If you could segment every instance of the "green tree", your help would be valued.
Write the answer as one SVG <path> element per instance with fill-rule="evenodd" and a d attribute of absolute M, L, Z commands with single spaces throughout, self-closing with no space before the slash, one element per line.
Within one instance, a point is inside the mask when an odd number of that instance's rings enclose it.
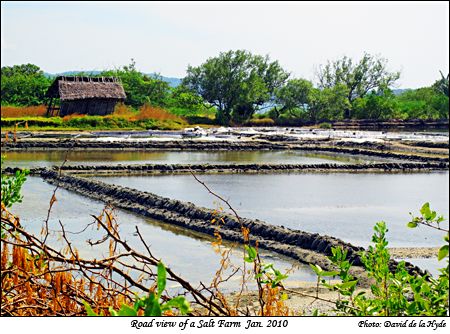
<path fill-rule="evenodd" d="M 449 74 L 445 77 L 442 72 L 440 72 L 441 78 L 434 83 L 432 87 L 438 92 L 444 94 L 448 99 L 449 95 Z"/>
<path fill-rule="evenodd" d="M 286 112 L 291 112 L 297 109 L 304 111 L 308 110 L 308 105 L 310 102 L 310 96 L 313 86 L 311 82 L 307 80 L 303 79 L 291 79 L 283 86 L 276 90 L 275 94 L 277 106 L 274 107 L 275 118 L 277 118 L 282 114 Z M 279 105 L 280 109 L 277 109 Z"/>
<path fill-rule="evenodd" d="M 138 109 L 145 104 L 149 104 L 157 106 L 165 106 L 170 95 L 170 87 L 168 83 L 163 80 L 160 75 L 149 76 L 142 73 L 137 70 L 135 61 L 131 58 L 131 63 L 122 67 L 122 68 L 115 70 L 102 72 L 99 76 L 114 76 L 119 78 L 123 85 L 127 97 L 124 103 Z"/>
<path fill-rule="evenodd" d="M 319 89 L 331 88 L 339 84 L 345 85 L 348 90 L 347 98 L 351 106 L 357 98 L 362 98 L 371 91 L 383 87 L 391 87 L 400 77 L 400 72 L 389 72 L 387 69 L 387 60 L 365 53 L 361 60 L 355 62 L 350 58 L 346 56 L 335 61 L 329 62 L 325 65 L 320 67 L 317 73 L 317 77 L 319 82 Z M 345 118 L 350 118 L 353 116 L 351 107 L 345 110 Z"/>
<path fill-rule="evenodd" d="M 309 110 L 310 119 L 315 121 L 320 120 L 340 120 L 344 118 L 344 111 L 350 108 L 350 103 L 347 97 L 348 95 L 348 89 L 346 85 L 338 84 L 332 87 L 320 89 L 316 88 L 311 91 Z"/>
<path fill-rule="evenodd" d="M 398 108 L 398 104 L 395 96 L 392 91 L 388 88 L 381 88 L 376 91 L 371 92 L 362 98 L 358 98 L 354 101 L 353 105 L 354 117 L 361 119 L 388 119 L 396 116 L 396 112 Z"/>
<path fill-rule="evenodd" d="M 425 87 L 414 90 L 407 91 L 397 97 L 399 113 L 401 114 L 403 118 L 435 119 L 448 119 L 449 115 L 449 97 L 437 91 L 431 87 Z"/>
<path fill-rule="evenodd" d="M 205 104 L 205 102 L 201 96 L 191 90 L 187 87 L 183 85 L 179 85 L 172 89 L 169 104 L 172 110 L 180 110 L 183 112 L 177 112 L 177 114 L 188 115 L 194 115 L 202 112 L 212 107 Z"/>
<path fill-rule="evenodd" d="M 277 61 L 271 62 L 268 56 L 253 55 L 249 52 L 244 50 L 223 52 L 217 57 L 210 58 L 204 63 L 197 67 L 189 66 L 183 83 L 198 94 L 206 101 L 217 108 L 217 120 L 222 124 L 229 124 L 232 120 L 241 123 L 249 119 L 259 107 L 273 98 L 275 90 L 283 85 L 289 76 L 282 68 Z"/>
<path fill-rule="evenodd" d="M 51 83 L 51 79 L 46 77 L 43 72 L 38 66 L 31 64 L 25 64 L 23 65 L 15 65 L 11 67 L 6 66 L 1 68 L 1 104 L 4 105 L 30 106 L 43 104 L 45 99 L 46 92 Z"/>

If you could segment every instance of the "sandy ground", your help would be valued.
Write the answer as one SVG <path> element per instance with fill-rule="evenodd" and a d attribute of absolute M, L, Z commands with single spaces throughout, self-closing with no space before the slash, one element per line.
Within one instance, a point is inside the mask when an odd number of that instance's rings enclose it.
<path fill-rule="evenodd" d="M 438 251 L 439 251 L 439 247 L 416 247 L 412 248 L 389 248 L 389 252 L 390 252 L 392 258 L 430 258 L 437 257 Z"/>
<path fill-rule="evenodd" d="M 335 303 L 338 298 L 338 293 L 330 291 L 322 286 L 318 290 L 315 282 L 295 282 L 295 288 L 286 287 L 286 292 L 289 298 L 285 301 L 285 305 L 289 308 L 290 315 L 295 316 L 309 316 L 313 315 L 314 311 L 318 310 L 319 314 L 335 315 L 334 311 Z M 248 307 L 250 311 L 259 310 L 258 298 L 256 292 L 248 292 L 241 297 L 240 302 L 241 307 Z M 366 288 L 357 288 L 357 292 L 364 291 L 368 294 L 370 294 L 370 290 Z M 229 299 L 232 303 L 235 302 L 236 298 L 235 294 L 230 294 Z M 291 281 L 290 285 L 293 285 Z"/>

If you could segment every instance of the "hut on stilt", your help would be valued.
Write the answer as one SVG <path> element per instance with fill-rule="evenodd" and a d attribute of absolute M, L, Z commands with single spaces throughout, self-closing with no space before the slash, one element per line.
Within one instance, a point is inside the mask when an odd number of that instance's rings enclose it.
<path fill-rule="evenodd" d="M 117 78 L 109 77 L 92 77 L 70 76 L 58 76 L 47 91 L 46 96 L 49 100 L 47 107 L 47 116 L 63 116 L 71 114 L 102 115 L 106 115 L 112 113 L 117 102 L 125 100 L 126 96 L 122 85 Z"/>

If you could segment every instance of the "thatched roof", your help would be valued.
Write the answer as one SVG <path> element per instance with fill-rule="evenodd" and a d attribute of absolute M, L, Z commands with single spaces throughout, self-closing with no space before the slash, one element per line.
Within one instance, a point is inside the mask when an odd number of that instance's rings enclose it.
<path fill-rule="evenodd" d="M 46 96 L 49 97 L 58 97 L 63 101 L 79 100 L 84 99 L 99 98 L 118 99 L 122 100 L 126 98 L 124 90 L 120 82 L 116 78 L 102 77 L 95 78 L 85 77 L 72 77 L 58 76 L 48 90 Z"/>

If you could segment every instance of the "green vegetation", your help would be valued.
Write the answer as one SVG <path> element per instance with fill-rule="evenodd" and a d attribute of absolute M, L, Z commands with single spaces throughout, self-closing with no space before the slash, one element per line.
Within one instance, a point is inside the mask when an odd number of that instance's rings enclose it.
<path fill-rule="evenodd" d="M 146 107 L 161 108 L 191 124 L 253 125 L 258 126 L 316 124 L 346 119 L 423 119 L 428 120 L 449 119 L 449 95 L 448 85 L 449 77 L 440 73 L 440 77 L 433 85 L 395 94 L 393 86 L 400 76 L 400 72 L 388 72 L 386 59 L 365 53 L 359 61 L 344 57 L 321 66 L 317 72 L 317 85 L 303 78 L 289 78 L 290 74 L 276 61 L 270 61 L 268 56 L 254 55 L 244 50 L 223 52 L 197 67 L 188 66 L 187 75 L 179 86 L 173 88 L 158 75 L 147 75 L 138 71 L 133 59 L 130 64 L 117 69 L 101 72 L 97 76 L 116 76 L 122 81 L 126 94 L 125 107 L 134 112 Z M 44 116 L 45 93 L 52 81 L 36 65 L 28 64 L 1 68 L 2 125 L 7 117 Z M 44 120 L 30 120 L 37 127 L 68 129 L 87 129 L 92 128 L 109 129 L 122 128 L 143 129 L 147 128 L 178 129 L 183 122 L 169 124 L 149 114 L 144 123 L 142 117 L 139 122 L 107 119 L 103 121 L 87 118 L 69 123 L 55 119 L 46 124 Z"/>
<path fill-rule="evenodd" d="M 23 170 L 21 171 L 17 171 L 13 176 L 1 174 L 1 203 L 7 208 L 11 207 L 15 203 L 20 203 L 23 197 L 21 194 L 21 190 L 22 186 L 26 180 L 26 176 L 28 175 L 28 170 Z M 2 156 L 1 161 L 2 166 L 3 164 L 4 158 Z"/>
<path fill-rule="evenodd" d="M 367 296 L 364 291 L 356 293 L 357 279 L 350 274 L 351 263 L 347 259 L 347 252 L 340 248 L 333 248 L 330 259 L 336 267 L 336 271 L 324 271 L 318 266 L 311 266 L 324 286 L 331 290 L 339 292 L 340 298 L 336 303 L 336 312 L 343 315 L 366 316 L 443 316 L 447 315 L 449 304 L 449 272 L 448 259 L 446 268 L 439 269 L 440 275 L 436 278 L 427 274 L 423 276 L 410 274 L 406 269 L 404 260 L 399 263 L 395 271 L 391 270 L 390 264 L 391 258 L 387 248 L 388 242 L 386 238 L 387 228 L 385 222 L 378 222 L 374 228 L 375 233 L 372 238 L 373 245 L 369 246 L 368 250 L 361 254 L 361 259 L 368 275 L 374 282 L 371 286 L 371 296 Z M 422 207 L 420 217 L 413 217 L 407 226 L 414 229 L 420 225 L 439 229 L 447 234 L 444 238 L 445 244 L 439 249 L 438 260 L 448 257 L 449 238 L 448 231 L 440 228 L 440 223 L 444 220 L 443 216 L 438 217 L 435 211 L 430 210 L 429 203 L 425 203 Z M 330 284 L 323 278 L 338 276 L 341 282 L 334 284 Z"/>
<path fill-rule="evenodd" d="M 140 120 L 131 120 L 123 117 L 109 116 L 105 117 L 99 116 L 82 116 L 67 119 L 59 117 L 34 117 L 12 118 L 1 118 L 1 125 L 4 131 L 12 131 L 16 123 L 21 123 L 22 130 L 26 121 L 28 130 L 66 130 L 93 130 L 130 129 L 138 129 L 147 130 L 151 129 L 172 130 L 176 130 L 185 128 L 189 124 L 182 120 L 160 120 L 151 118 Z"/>
<path fill-rule="evenodd" d="M 21 193 L 22 187 L 26 180 L 26 176 L 29 174 L 29 170 L 23 170 L 19 171 L 16 171 L 15 175 L 8 175 L 1 173 L 1 199 L 2 213 L 5 208 L 9 208 L 15 203 L 21 203 L 23 197 Z M 1 237 L 4 238 L 4 225 L 2 219 L 1 228 Z M 2 155 L 1 160 L 1 164 L 3 165 L 4 158 Z"/>
<path fill-rule="evenodd" d="M 11 67 L 6 66 L 1 68 L 1 105 L 37 106 L 38 105 L 44 104 L 45 100 L 44 96 L 48 88 L 51 84 L 52 80 L 44 75 L 44 73 L 38 66 L 31 64 L 27 64 L 23 65 L 15 65 Z"/>
<path fill-rule="evenodd" d="M 332 88 L 338 85 L 343 85 L 346 89 L 346 98 L 351 106 L 357 98 L 364 98 L 370 92 L 377 89 L 390 87 L 400 78 L 400 72 L 391 73 L 386 70 L 387 60 L 382 58 L 378 58 L 366 53 L 359 62 L 355 63 L 353 59 L 345 56 L 335 61 L 329 62 L 325 65 L 321 66 L 317 74 L 319 84 L 319 88 L 323 89 L 328 88 Z M 344 110 L 344 118 L 352 118 L 352 108 L 348 108 Z"/>
<path fill-rule="evenodd" d="M 218 57 L 210 58 L 204 63 L 197 67 L 188 67 L 187 74 L 182 83 L 190 88 L 211 105 L 217 108 L 217 122 L 227 125 L 231 122 L 241 124 L 250 119 L 258 108 L 270 100 L 277 89 L 283 86 L 289 75 L 282 68 L 277 61 L 270 62 L 268 56 L 264 57 L 252 54 L 244 50 L 222 52 Z"/>

